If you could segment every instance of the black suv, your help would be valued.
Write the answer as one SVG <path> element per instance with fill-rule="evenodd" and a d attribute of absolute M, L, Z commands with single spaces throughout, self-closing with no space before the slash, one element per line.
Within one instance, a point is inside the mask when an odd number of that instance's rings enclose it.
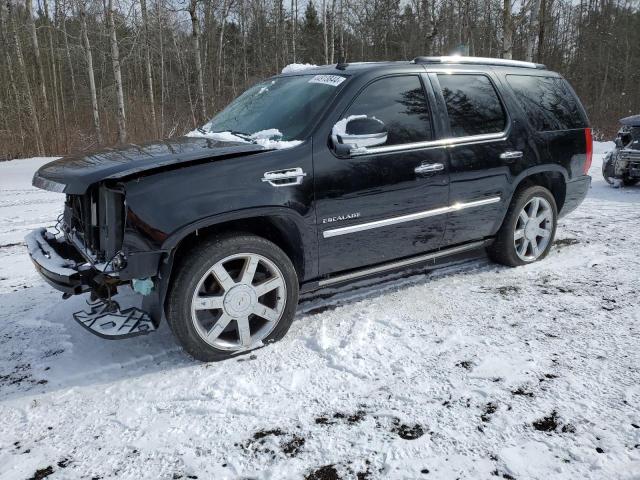
<path fill-rule="evenodd" d="M 411 267 L 438 266 L 485 248 L 493 260 L 513 267 L 545 258 L 553 242 L 557 218 L 577 208 L 589 189 L 592 139 L 587 116 L 573 90 L 561 76 L 534 63 L 463 57 L 419 57 L 409 62 L 340 64 L 284 73 L 250 88 L 202 128 L 181 138 L 62 159 L 43 166 L 34 176 L 34 186 L 67 194 L 65 208 L 54 231 L 38 229 L 25 239 L 35 266 L 48 282 L 67 296 L 91 292 L 88 310 L 75 313 L 74 318 L 90 331 L 109 339 L 154 331 L 163 316 L 186 351 L 202 361 L 221 359 L 282 338 L 290 327 L 300 294 Z M 129 287 L 143 298 L 136 307 L 123 308 L 113 295 Z"/>

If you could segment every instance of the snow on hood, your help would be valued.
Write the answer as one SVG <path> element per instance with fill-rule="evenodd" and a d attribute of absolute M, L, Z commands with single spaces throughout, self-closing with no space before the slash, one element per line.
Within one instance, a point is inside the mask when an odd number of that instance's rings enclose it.
<path fill-rule="evenodd" d="M 249 136 L 249 140 L 243 136 L 239 136 L 229 131 L 217 132 L 208 132 L 204 133 L 199 130 L 193 130 L 184 136 L 191 137 L 209 138 L 214 140 L 226 142 L 249 143 L 254 143 L 262 146 L 266 149 L 288 149 L 299 145 L 304 142 L 300 140 L 292 140 L 286 141 L 277 139 L 277 137 L 283 137 L 282 133 L 277 129 L 267 129 L 255 133 Z"/>
<path fill-rule="evenodd" d="M 283 68 L 281 73 L 285 74 L 286 73 L 293 73 L 305 70 L 312 68 L 317 67 L 317 65 L 305 63 L 303 64 L 297 63 L 293 63 L 288 65 Z"/>

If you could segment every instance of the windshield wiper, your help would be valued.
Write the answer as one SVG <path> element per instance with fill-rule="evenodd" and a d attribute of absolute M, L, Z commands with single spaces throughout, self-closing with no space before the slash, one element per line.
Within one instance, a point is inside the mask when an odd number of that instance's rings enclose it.
<path fill-rule="evenodd" d="M 256 143 L 255 139 L 252 138 L 251 134 L 250 134 L 243 132 L 232 130 L 226 130 L 222 131 L 211 131 L 208 133 L 229 133 L 235 136 L 244 140 L 252 143 Z"/>

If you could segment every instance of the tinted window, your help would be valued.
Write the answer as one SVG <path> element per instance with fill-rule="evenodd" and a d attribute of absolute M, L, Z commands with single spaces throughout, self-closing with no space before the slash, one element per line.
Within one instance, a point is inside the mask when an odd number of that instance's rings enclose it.
<path fill-rule="evenodd" d="M 369 85 L 362 91 L 348 110 L 345 116 L 356 115 L 365 115 L 376 118 L 384 123 L 388 131 L 387 145 L 391 145 L 424 141 L 432 139 L 430 115 L 426 98 L 419 76 L 401 76 L 380 79 Z"/>
<path fill-rule="evenodd" d="M 574 95 L 567 86 L 565 81 L 561 78 L 517 75 L 507 75 L 507 81 L 515 93 L 517 100 L 524 110 L 533 126 L 539 131 L 545 131 L 562 130 L 587 127 L 587 122 Z"/>
<path fill-rule="evenodd" d="M 452 136 L 457 137 L 503 132 L 506 125 L 506 116 L 500 100 L 491 82 L 485 75 L 471 75 L 439 74 L 438 78 L 447 108 Z"/>

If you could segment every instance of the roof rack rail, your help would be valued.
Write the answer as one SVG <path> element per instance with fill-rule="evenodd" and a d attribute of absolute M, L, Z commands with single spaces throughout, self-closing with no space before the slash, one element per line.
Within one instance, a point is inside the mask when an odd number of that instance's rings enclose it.
<path fill-rule="evenodd" d="M 457 56 L 419 56 L 414 59 L 412 63 L 421 64 L 465 64 L 488 65 L 505 66 L 536 69 L 546 69 L 546 65 L 531 62 L 483 57 Z"/>

